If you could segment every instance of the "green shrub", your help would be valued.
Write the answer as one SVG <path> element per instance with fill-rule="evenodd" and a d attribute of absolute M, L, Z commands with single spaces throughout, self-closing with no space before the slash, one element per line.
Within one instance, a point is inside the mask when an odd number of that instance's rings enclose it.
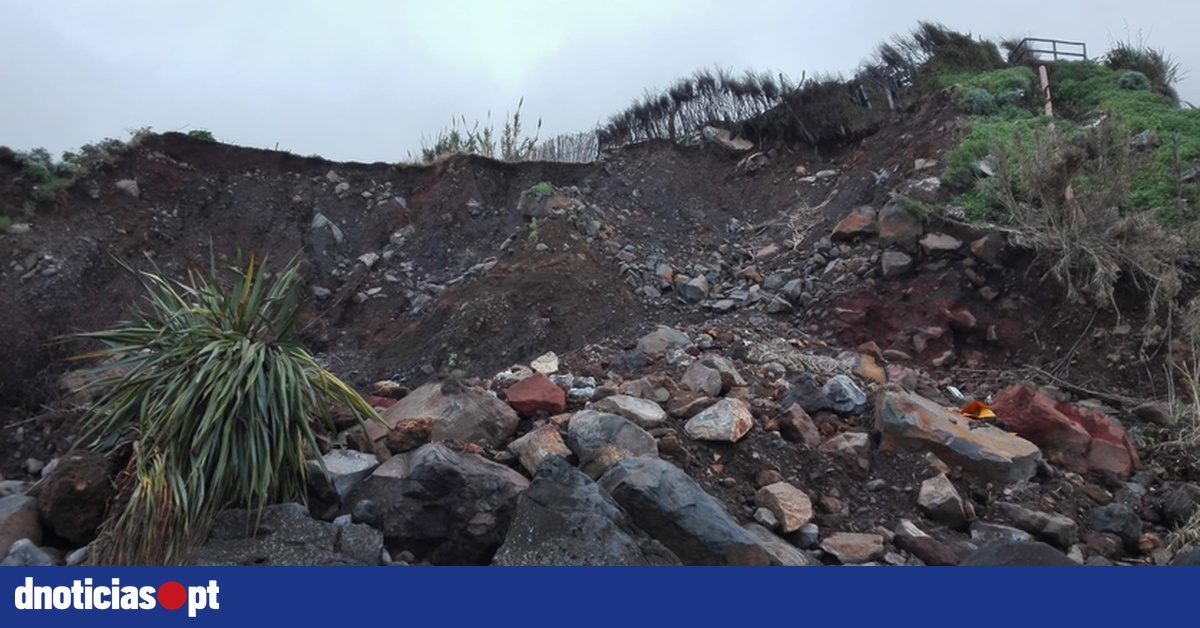
<path fill-rule="evenodd" d="M 193 138 L 211 142 L 216 140 L 210 131 L 202 129 L 197 129 L 188 132 L 187 135 Z"/>
<path fill-rule="evenodd" d="M 953 200 L 953 204 L 963 208 L 965 217 L 969 221 L 976 222 L 994 219 L 994 214 L 1000 207 L 996 200 L 977 185 L 965 193 L 958 196 Z"/>
<path fill-rule="evenodd" d="M 545 182 L 541 182 L 529 188 L 529 194 L 536 196 L 543 197 L 549 196 L 553 194 L 553 189 L 549 183 Z"/>
<path fill-rule="evenodd" d="M 1180 64 L 1162 50 L 1149 47 L 1143 38 L 1139 36 L 1138 41 L 1119 41 L 1105 54 L 1105 64 L 1109 69 L 1139 72 L 1147 78 L 1153 90 L 1178 102 L 1178 96 L 1173 88 L 1183 74 Z"/>
<path fill-rule="evenodd" d="M 379 417 L 353 390 L 324 368 L 292 337 L 301 321 L 296 263 L 273 276 L 251 259 L 246 269 L 234 268 L 228 288 L 224 288 L 214 262 L 209 275 L 192 272 L 187 283 L 166 279 L 157 272 L 140 272 L 149 308 L 135 311 L 133 321 L 109 330 L 77 334 L 68 339 L 100 342 L 105 348 L 78 357 L 108 359 L 95 373 L 110 373 L 91 385 L 105 392 L 88 415 L 79 445 L 104 448 L 120 442 L 132 442 L 132 457 L 117 480 L 118 496 L 91 551 L 91 561 L 100 564 L 179 564 L 187 561 L 192 550 L 205 539 L 217 512 L 228 507 L 260 508 L 275 501 L 305 499 L 306 456 L 318 452 L 312 420 L 333 428 L 329 403 L 343 402 L 358 419 Z"/>
<path fill-rule="evenodd" d="M 986 90 L 981 88 L 972 88 L 965 93 L 964 98 L 964 103 L 967 110 L 973 115 L 986 116 L 995 114 L 998 110 L 996 101 L 992 94 Z"/>
<path fill-rule="evenodd" d="M 1148 91 L 1152 88 L 1149 78 L 1141 72 L 1135 71 L 1127 71 L 1122 74 L 1118 80 L 1118 86 L 1122 89 L 1136 91 Z"/>

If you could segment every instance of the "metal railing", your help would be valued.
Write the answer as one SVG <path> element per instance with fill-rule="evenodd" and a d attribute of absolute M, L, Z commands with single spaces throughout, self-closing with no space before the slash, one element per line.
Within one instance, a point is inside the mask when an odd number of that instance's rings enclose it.
<path fill-rule="evenodd" d="M 1008 59 L 1009 63 L 1019 63 L 1029 61 L 1043 60 L 1041 55 L 1046 54 L 1051 56 L 1052 60 L 1058 60 L 1064 58 L 1088 59 L 1086 43 L 1051 39 L 1029 37 L 1022 39 L 1019 43 L 1010 53 Z M 1037 47 L 1040 45 L 1044 46 L 1048 43 L 1049 47 Z"/>

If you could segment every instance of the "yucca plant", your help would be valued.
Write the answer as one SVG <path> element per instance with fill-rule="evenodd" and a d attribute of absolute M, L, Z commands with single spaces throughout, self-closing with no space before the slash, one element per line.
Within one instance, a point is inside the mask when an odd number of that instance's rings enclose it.
<path fill-rule="evenodd" d="M 321 421 L 332 429 L 330 404 L 343 403 L 360 419 L 378 420 L 378 415 L 356 392 L 323 367 L 292 336 L 301 321 L 296 259 L 274 277 L 252 259 L 245 267 L 229 268 L 232 281 L 223 287 L 214 261 L 208 274 L 190 272 L 186 283 L 165 278 L 158 271 L 137 273 L 146 291 L 147 308 L 134 310 L 133 321 L 108 330 L 73 335 L 69 339 L 98 341 L 104 348 L 77 357 L 105 361 L 93 371 L 108 374 L 91 384 L 105 391 L 88 416 L 79 445 L 100 450 L 132 442 L 132 457 L 118 477 L 118 494 L 91 554 L 97 564 L 182 564 L 206 537 L 219 510 L 229 507 L 260 508 L 274 502 L 305 498 L 307 456 L 318 452 L 312 421 Z"/>

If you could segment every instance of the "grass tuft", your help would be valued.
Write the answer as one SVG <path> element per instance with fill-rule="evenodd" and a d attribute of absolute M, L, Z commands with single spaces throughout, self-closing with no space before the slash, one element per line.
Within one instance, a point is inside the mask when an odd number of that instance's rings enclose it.
<path fill-rule="evenodd" d="M 120 443 L 131 443 L 133 455 L 117 479 L 119 497 L 93 546 L 92 559 L 96 564 L 163 565 L 186 563 L 195 547 L 204 541 L 218 511 L 230 507 L 261 508 L 269 503 L 305 498 L 306 457 L 318 451 L 312 420 L 333 427 L 329 404 L 344 403 L 359 419 L 379 418 L 357 393 L 323 367 L 292 336 L 301 321 L 298 267 L 294 261 L 274 276 L 252 258 L 245 268 L 230 269 L 230 281 L 225 283 L 214 262 L 208 274 L 190 272 L 187 282 L 168 279 L 156 271 L 137 273 L 146 291 L 146 308 L 135 310 L 132 321 L 108 330 L 72 335 L 69 340 L 98 342 L 104 347 L 76 358 L 104 360 L 93 372 L 107 374 L 92 385 L 105 392 L 87 418 L 79 445 L 106 450 Z"/>

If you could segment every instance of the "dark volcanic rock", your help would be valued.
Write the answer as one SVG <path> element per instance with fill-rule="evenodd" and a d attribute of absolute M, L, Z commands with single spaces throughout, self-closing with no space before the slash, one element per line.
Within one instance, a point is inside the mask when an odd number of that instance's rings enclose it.
<path fill-rule="evenodd" d="M 518 495 L 528 487 L 529 481 L 514 470 L 471 454 L 457 453 L 440 444 L 433 443 L 391 458 L 380 466 L 348 499 L 349 504 L 368 498 L 377 506 L 380 526 L 389 545 L 426 555 L 433 564 L 458 565 L 488 564 L 503 541 L 516 506 Z"/>
<path fill-rule="evenodd" d="M 92 452 L 77 452 L 62 457 L 38 494 L 38 506 L 41 519 L 46 528 L 63 539 L 77 546 L 83 545 L 95 538 L 97 529 L 104 521 L 109 501 L 114 491 L 107 460 L 100 454 Z"/>
<path fill-rule="evenodd" d="M 961 562 L 961 566 L 1077 566 L 1078 564 L 1050 545 L 1040 542 L 1029 542 L 999 540 L 986 543 Z"/>
<path fill-rule="evenodd" d="M 768 565 L 771 561 L 770 556 L 750 533 L 741 528 L 716 499 L 708 494 L 682 470 L 663 460 L 654 458 L 628 458 L 619 462 L 600 479 L 600 483 L 630 515 L 635 524 L 675 553 L 685 565 Z"/>
<path fill-rule="evenodd" d="M 613 499 L 588 477 L 561 458 L 550 457 L 542 460 L 533 483 L 521 494 L 507 537 L 493 560 L 494 565 L 519 566 L 537 565 L 548 566 L 620 566 L 679 565 L 679 560 L 671 552 L 636 528 Z"/>

